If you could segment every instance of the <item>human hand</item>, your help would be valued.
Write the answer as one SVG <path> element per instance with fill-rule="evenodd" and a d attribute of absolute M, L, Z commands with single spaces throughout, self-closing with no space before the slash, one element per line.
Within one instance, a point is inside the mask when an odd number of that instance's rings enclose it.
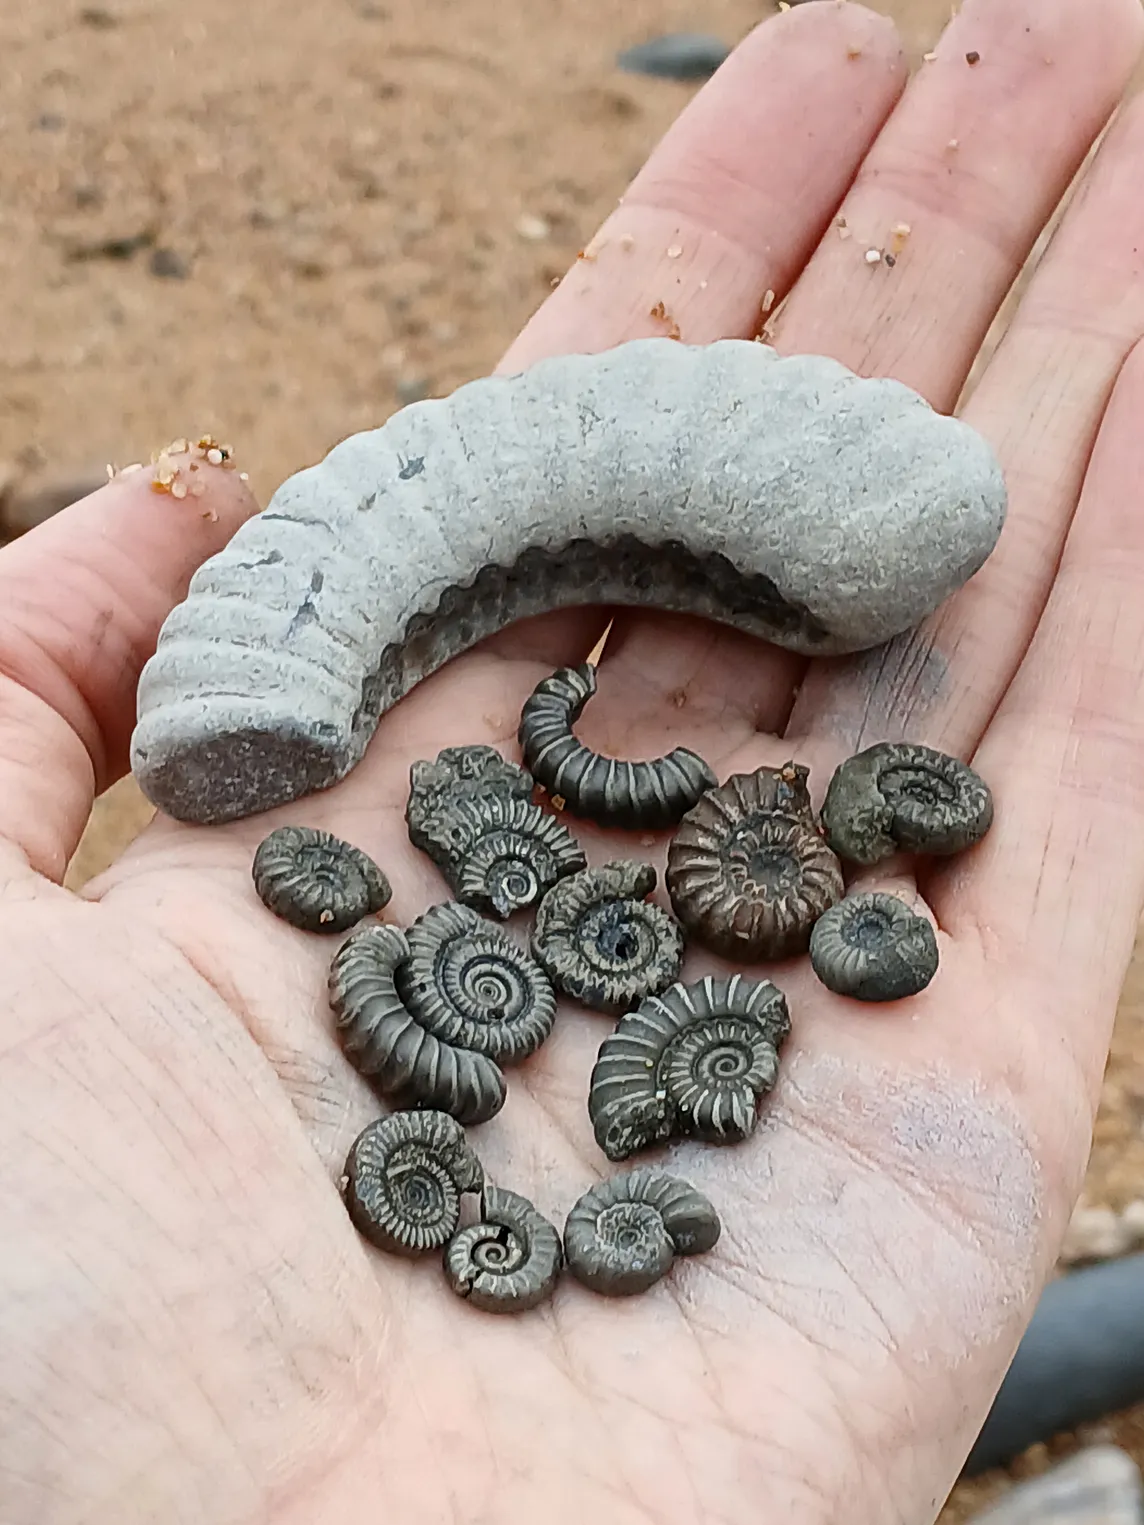
<path fill-rule="evenodd" d="M 1144 652 L 1144 355 L 1133 347 L 1144 332 L 1144 112 L 1137 103 L 1114 128 L 964 414 L 997 448 L 1011 489 L 1010 521 L 987 567 L 919 631 L 863 656 L 814 664 L 686 618 L 619 615 L 580 735 L 626 757 L 688 744 L 726 775 L 793 757 L 810 765 L 818 799 L 836 761 L 874 740 L 907 736 L 969 757 L 994 790 L 997 821 L 981 846 L 948 866 L 875 878 L 933 908 L 943 961 L 935 982 L 909 1005 L 870 1010 L 829 996 L 801 962 L 774 969 L 795 1028 L 757 1136 L 734 1150 L 681 1146 L 672 1166 L 709 1194 L 725 1220 L 721 1244 L 639 1299 L 613 1305 L 568 1282 L 535 1314 L 495 1320 L 461 1304 L 433 1268 L 379 1256 L 355 1235 L 335 1188 L 351 1139 L 381 1108 L 338 1051 L 323 991 L 334 943 L 273 920 L 253 896 L 249 864 L 260 837 L 287 820 L 328 827 L 374 854 L 396 887 L 386 918 L 406 923 L 446 891 L 404 832 L 409 763 L 455 743 L 511 747 L 522 702 L 542 674 L 586 656 L 607 616 L 582 610 L 520 625 L 451 664 L 386 717 L 363 764 L 340 787 L 259 819 L 206 830 L 159 821 L 80 898 L 58 885 L 94 798 L 124 768 L 138 669 L 193 570 L 254 508 L 237 477 L 204 467 L 206 498 L 156 501 L 143 474 L 120 479 L 0 553 L 0 812 L 5 994 L 0 1062 L 0 1518 L 7 1525 L 187 1525 L 554 1522 L 910 1521 L 934 1517 L 978 1429 L 1053 1259 L 1081 1178 L 1114 1008 L 1144 898 L 1144 719 L 1137 697 Z M 1142 41 L 1137 0 L 970 0 L 898 105 L 904 70 L 891 29 L 859 7 L 832 2 L 805 6 L 759 29 L 681 117 L 593 245 L 517 340 L 501 368 L 664 330 L 659 302 L 689 343 L 754 333 L 765 292 L 789 297 L 774 328 L 779 350 L 827 352 L 863 373 L 894 375 L 948 411 L 1014 275 L 1119 96 Z M 605 1167 L 584 1109 L 589 1072 L 608 1020 L 570 1008 L 539 1055 L 510 1074 L 505 1111 L 470 1136 L 492 1179 L 527 1194 L 556 1221 Z M 579 829 L 593 861 L 663 849 Z M 902 222 L 911 228 L 894 268 L 864 260 Z"/>

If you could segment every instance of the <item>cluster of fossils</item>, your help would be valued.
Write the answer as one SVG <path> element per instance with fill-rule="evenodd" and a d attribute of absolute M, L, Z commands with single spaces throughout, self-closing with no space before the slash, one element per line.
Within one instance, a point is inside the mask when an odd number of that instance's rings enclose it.
<path fill-rule="evenodd" d="M 549 1297 L 562 1268 L 602 1295 L 629 1295 L 663 1277 L 675 1257 L 711 1249 L 721 1229 L 712 1203 L 688 1183 L 654 1168 L 631 1169 L 592 1188 L 571 1208 L 562 1235 L 523 1197 L 488 1183 L 463 1129 L 493 1118 L 506 1102 L 505 1068 L 533 1055 L 553 1031 L 559 994 L 618 1019 L 600 1048 L 589 1086 L 588 1111 L 597 1144 L 613 1163 L 677 1137 L 728 1145 L 752 1135 L 762 1099 L 773 1088 L 791 1021 L 785 996 L 771 981 L 738 974 L 680 982 L 686 939 L 739 964 L 783 960 L 808 952 L 817 977 L 833 992 L 865 1001 L 897 1000 L 919 993 L 937 972 L 938 949 L 930 923 L 892 894 L 846 893 L 841 860 L 872 866 L 899 852 L 948 856 L 980 840 L 992 822 L 991 792 L 970 767 L 933 749 L 904 743 L 873 746 L 838 767 L 816 820 L 803 766 L 792 763 L 718 781 L 704 760 L 682 747 L 651 762 L 608 760 L 579 741 L 572 728 L 596 687 L 596 669 L 587 663 L 543 679 L 524 705 L 519 732 L 524 768 L 487 746 L 454 747 L 413 766 L 406 818 L 410 840 L 436 864 L 456 899 L 433 906 L 406 931 L 364 918 L 384 908 L 392 894 L 385 875 L 361 850 L 314 828 L 286 827 L 272 833 L 254 855 L 253 878 L 260 898 L 274 913 L 306 931 L 351 932 L 332 959 L 328 994 L 345 1054 L 396 1110 L 363 1130 L 347 1158 L 343 1191 L 351 1218 L 364 1238 L 393 1254 L 440 1252 L 453 1290 L 489 1311 L 522 1311 Z M 666 885 L 674 916 L 650 902 L 657 871 L 647 863 L 617 860 L 592 870 L 562 814 L 633 831 L 674 829 L 667 856 Z M 498 923 L 532 906 L 537 909 L 527 950 Z M 461 1227 L 464 1195 L 480 1196 L 480 1222 Z M 544 809 L 532 798 L 538 783 L 561 813 Z"/>

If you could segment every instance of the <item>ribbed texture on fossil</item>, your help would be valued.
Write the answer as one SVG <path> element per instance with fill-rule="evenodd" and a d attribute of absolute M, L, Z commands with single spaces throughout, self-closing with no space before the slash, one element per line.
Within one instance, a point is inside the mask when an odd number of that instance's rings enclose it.
<path fill-rule="evenodd" d="M 563 1265 L 563 1249 L 560 1234 L 522 1195 L 489 1185 L 484 1189 L 479 1222 L 458 1232 L 445 1248 L 445 1273 L 452 1289 L 482 1311 L 497 1313 L 518 1313 L 532 1309 L 551 1296 Z"/>
<path fill-rule="evenodd" d="M 392 1253 L 414 1256 L 442 1247 L 458 1228 L 462 1195 L 481 1191 L 484 1171 L 456 1121 L 438 1111 L 399 1112 L 369 1124 L 353 1143 L 346 1164 L 345 1201 L 352 1220 L 361 1234 L 373 1244 Z"/>
<path fill-rule="evenodd" d="M 704 1254 L 717 1243 L 721 1230 L 720 1218 L 707 1198 L 684 1180 L 651 1168 L 638 1168 L 600 1183 L 582 1196 L 569 1212 L 564 1231 L 565 1258 L 572 1275 L 595 1292 L 609 1296 L 629 1296 L 645 1291 L 669 1271 L 676 1255 Z"/>

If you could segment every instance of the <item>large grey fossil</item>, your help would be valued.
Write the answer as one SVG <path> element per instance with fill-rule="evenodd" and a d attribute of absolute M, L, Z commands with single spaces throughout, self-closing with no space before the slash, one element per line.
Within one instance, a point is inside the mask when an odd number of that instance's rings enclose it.
<path fill-rule="evenodd" d="M 406 406 L 378 429 L 343 440 L 321 463 L 298 473 L 194 575 L 186 600 L 172 611 L 140 680 L 131 765 L 153 803 L 176 818 L 210 824 L 252 814 L 334 784 L 358 763 L 382 715 L 426 676 L 483 637 L 522 617 L 577 604 L 619 604 L 703 614 L 804 654 L 833 654 L 873 647 L 918 622 L 979 569 L 997 542 L 1007 505 L 1002 473 L 986 442 L 964 423 L 938 414 L 899 382 L 861 378 L 823 356 L 780 357 L 766 345 L 735 339 L 693 348 L 661 337 L 630 342 L 601 355 L 553 357 L 514 377 L 481 378 L 440 399 Z"/>

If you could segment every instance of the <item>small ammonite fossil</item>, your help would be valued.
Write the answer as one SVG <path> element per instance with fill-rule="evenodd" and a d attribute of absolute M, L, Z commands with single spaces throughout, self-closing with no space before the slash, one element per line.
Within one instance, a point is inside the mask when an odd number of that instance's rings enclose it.
<path fill-rule="evenodd" d="M 420 1024 L 402 1001 L 396 987 L 395 971 L 411 957 L 406 934 L 395 928 L 375 924 L 353 932 L 334 956 L 329 975 L 329 999 L 344 1052 L 352 1064 L 398 1106 L 434 1108 L 466 1124 L 483 1123 L 500 1111 L 507 1095 L 504 1077 L 497 1065 L 485 1055 L 443 1041 Z"/>
<path fill-rule="evenodd" d="M 838 767 L 829 785 L 822 809 L 822 821 L 827 841 L 840 857 L 860 864 L 874 864 L 898 852 L 944 856 L 964 850 L 982 838 L 993 822 L 993 803 L 990 789 L 974 770 L 956 758 L 929 747 L 910 743 L 880 743 L 856 754 Z"/>
<path fill-rule="evenodd" d="M 597 1143 L 609 1159 L 617 1161 L 676 1136 L 721 1144 L 742 1141 L 755 1130 L 760 1100 L 777 1082 L 780 1050 L 790 1031 L 789 1012 L 784 994 L 769 982 L 735 975 L 726 980 L 709 976 L 688 985 L 677 983 L 661 995 L 646 998 L 636 1010 L 622 1017 L 613 1033 L 602 1043 L 590 1080 L 588 1110 Z"/>
<path fill-rule="evenodd" d="M 675 913 L 687 931 L 711 951 L 738 961 L 778 960 L 805 953 L 814 921 L 844 894 L 841 865 L 816 828 L 807 785 L 808 769 L 790 762 L 780 769 L 762 768 L 753 773 L 732 776 L 723 786 L 709 791 L 684 818 L 669 847 L 665 880 Z"/>
<path fill-rule="evenodd" d="M 930 983 L 938 968 L 939 952 L 931 922 L 915 913 L 896 896 L 878 891 L 849 895 L 825 913 L 816 924 L 810 938 L 810 962 L 819 979 L 834 993 L 869 1002 L 895 1001 L 916 995 Z"/>
<path fill-rule="evenodd" d="M 368 1125 L 353 1143 L 345 1165 L 344 1200 L 355 1227 L 369 1242 L 391 1253 L 415 1256 L 443 1247 L 458 1230 L 462 1196 L 482 1191 L 483 1171 L 479 1160 L 468 1144 L 460 1124 L 440 1111 L 397 1112 Z"/>
<path fill-rule="evenodd" d="M 563 822 L 536 806 L 531 797 L 535 782 L 519 765 L 506 762 L 492 746 L 476 745 L 444 749 L 433 763 L 423 761 L 413 764 L 406 818 L 410 840 L 435 863 L 458 900 L 476 910 L 503 918 L 536 903 L 556 881 L 587 866 L 583 851 Z"/>
<path fill-rule="evenodd" d="M 393 892 L 385 875 L 364 852 L 328 832 L 301 826 L 284 826 L 264 838 L 254 856 L 252 874 L 256 892 L 269 910 L 295 927 L 312 932 L 339 933 L 387 905 Z"/>
<path fill-rule="evenodd" d="M 521 1195 L 487 1184 L 483 1190 L 479 1223 L 459 1230 L 446 1247 L 444 1263 L 447 1279 L 453 1290 L 476 1308 L 492 1313 L 517 1313 L 531 1310 L 552 1295 L 564 1262 L 560 1233 Z"/>
<path fill-rule="evenodd" d="M 565 1259 L 569 1270 L 580 1282 L 601 1295 L 617 1297 L 642 1293 L 668 1273 L 675 1257 L 705 1253 L 717 1243 L 722 1229 L 718 1215 L 709 1200 L 687 1182 L 654 1169 L 642 1168 L 606 1180 L 584 1194 L 570 1210 L 564 1230 Z"/>
<path fill-rule="evenodd" d="M 606 826 L 650 830 L 674 826 L 705 790 L 714 787 L 718 780 L 706 762 L 687 748 L 679 748 L 653 761 L 622 761 L 601 756 L 580 743 L 571 730 L 588 700 L 596 691 L 596 669 L 586 662 L 575 668 L 563 668 L 541 681 L 524 705 L 518 735 L 526 767 L 550 794 L 563 799 L 570 813 Z"/>
<path fill-rule="evenodd" d="M 406 934 L 410 956 L 396 968 L 396 990 L 404 1006 L 420 1027 L 446 1044 L 480 1053 L 498 1064 L 517 1063 L 535 1052 L 550 1034 L 556 1015 L 556 993 L 544 968 L 505 931 L 462 904 L 447 902 L 433 907 L 415 921 Z"/>
<path fill-rule="evenodd" d="M 548 891 L 538 908 L 532 936 L 532 950 L 559 990 L 597 1011 L 622 1013 L 648 995 L 659 993 L 678 978 L 684 955 L 684 939 L 680 927 L 670 915 L 647 899 L 656 886 L 656 870 L 649 865 L 619 860 L 565 878 Z"/>

